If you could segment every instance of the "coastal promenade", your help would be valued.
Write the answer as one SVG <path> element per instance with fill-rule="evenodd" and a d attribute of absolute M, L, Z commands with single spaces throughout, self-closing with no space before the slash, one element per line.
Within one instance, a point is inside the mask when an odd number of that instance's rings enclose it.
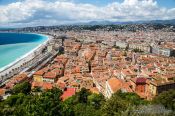
<path fill-rule="evenodd" d="M 0 85 L 3 85 L 6 81 L 7 80 L 14 76 L 15 75 L 26 70 L 31 66 L 35 64 L 38 64 L 38 60 L 39 61 L 46 58 L 47 56 L 48 58 L 48 54 L 47 53 L 43 53 L 43 50 L 47 48 L 48 43 L 53 39 L 53 37 L 49 35 L 48 38 L 48 40 L 41 44 L 36 48 L 32 51 L 26 54 L 26 55 L 15 62 L 14 62 L 11 64 L 10 64 L 3 69 L 0 70 Z"/>

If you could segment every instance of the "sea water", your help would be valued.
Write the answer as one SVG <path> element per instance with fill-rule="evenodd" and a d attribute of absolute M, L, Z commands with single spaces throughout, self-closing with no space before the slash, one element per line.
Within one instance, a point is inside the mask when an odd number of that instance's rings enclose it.
<path fill-rule="evenodd" d="M 38 46 L 47 40 L 47 36 L 36 34 L 13 33 L 0 33 L 0 69 L 6 66 L 15 61 L 26 54 L 30 52 Z"/>

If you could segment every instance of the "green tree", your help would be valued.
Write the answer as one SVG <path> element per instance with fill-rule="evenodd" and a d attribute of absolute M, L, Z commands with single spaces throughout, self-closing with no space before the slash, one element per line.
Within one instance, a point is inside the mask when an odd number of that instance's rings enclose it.
<path fill-rule="evenodd" d="M 14 94 L 22 93 L 27 94 L 29 94 L 31 90 L 31 84 L 29 82 L 25 81 L 25 82 L 15 85 L 13 89 L 12 90 Z"/>
<path fill-rule="evenodd" d="M 87 89 L 83 89 L 75 95 L 64 101 L 64 103 L 63 112 L 65 116 L 101 116 L 101 109 L 100 111 L 101 106 L 105 101 L 104 96 L 101 94 L 94 94 L 90 93 Z"/>
<path fill-rule="evenodd" d="M 165 92 L 164 92 L 159 95 L 153 99 L 153 103 L 157 104 L 161 104 L 165 106 L 165 108 L 171 109 L 171 110 L 175 111 L 175 90 L 170 90 Z"/>
<path fill-rule="evenodd" d="M 126 101 L 120 98 L 117 94 L 116 92 L 115 94 L 113 94 L 111 98 L 107 100 L 105 104 L 102 106 L 101 111 L 102 111 L 104 116 L 112 116 L 119 115 L 124 111 L 126 110 L 129 105 L 130 104 Z"/>
<path fill-rule="evenodd" d="M 78 103 L 78 104 L 74 106 L 74 110 L 75 116 L 101 116 L 101 114 L 100 110 L 93 109 L 95 108 L 92 106 L 81 103 Z"/>
<path fill-rule="evenodd" d="M 105 100 L 104 96 L 101 94 L 94 94 L 96 93 L 89 95 L 88 98 L 88 103 L 96 109 L 100 109 L 101 105 L 104 104 Z"/>
<path fill-rule="evenodd" d="M 126 92 L 122 93 L 121 91 L 118 91 L 116 94 L 121 98 L 124 100 L 128 101 L 130 104 L 135 105 L 148 104 L 149 102 L 140 98 L 136 93 L 130 93 Z"/>
<path fill-rule="evenodd" d="M 83 87 L 79 93 L 77 93 L 77 99 L 79 103 L 87 103 L 88 99 L 88 97 L 87 99 L 88 95 L 90 95 L 90 94 L 89 90 L 88 90 L 84 88 Z"/>
<path fill-rule="evenodd" d="M 139 52 L 139 53 L 144 52 L 139 49 L 136 48 L 131 51 L 138 53 L 137 52 Z"/>
<path fill-rule="evenodd" d="M 114 44 L 113 48 L 120 49 L 120 47 L 115 45 Z"/>
<path fill-rule="evenodd" d="M 125 51 L 128 51 L 129 47 L 128 44 L 125 49 Z"/>
<path fill-rule="evenodd" d="M 140 108 L 144 111 L 145 111 L 149 112 L 151 108 L 152 109 L 157 107 L 149 107 L 149 102 L 142 100 L 139 96 L 134 93 L 123 93 L 120 91 L 114 93 L 110 99 L 106 100 L 102 94 L 93 94 L 88 90 L 84 88 L 79 92 L 75 94 L 75 95 L 64 101 L 61 101 L 60 96 L 62 95 L 62 91 L 57 88 L 52 88 L 54 89 L 46 91 L 39 94 L 26 94 L 26 93 L 22 91 L 22 92 L 17 89 L 19 91 L 15 93 L 15 94 L 9 97 L 5 100 L 1 102 L 0 103 L 0 115 L 4 116 L 9 115 L 17 116 L 21 115 L 30 116 L 41 116 L 39 115 L 46 116 L 126 116 L 135 115 L 137 116 L 137 112 Z M 164 93 L 157 97 L 153 100 L 153 103 L 157 104 L 161 103 L 162 104 L 166 107 L 170 109 L 174 109 L 174 101 L 175 95 L 174 90 L 171 90 L 171 91 Z M 156 114 L 153 112 L 149 113 L 146 114 Z M 174 115 L 172 111 L 170 115 Z M 20 86 L 18 87 L 17 85 L 17 88 L 21 88 Z"/>
<path fill-rule="evenodd" d="M 25 94 L 23 93 L 15 94 L 9 97 L 4 101 L 0 103 L 0 114 L 7 115 L 16 115 L 18 116 L 22 114 L 22 115 L 29 116 L 35 116 L 39 115 L 46 116 L 51 115 L 55 116 L 59 115 L 58 116 L 62 115 L 62 105 L 63 107 L 60 97 L 62 93 L 61 90 L 60 90 L 56 88 L 52 88 L 54 89 L 44 92 L 40 95 Z"/>

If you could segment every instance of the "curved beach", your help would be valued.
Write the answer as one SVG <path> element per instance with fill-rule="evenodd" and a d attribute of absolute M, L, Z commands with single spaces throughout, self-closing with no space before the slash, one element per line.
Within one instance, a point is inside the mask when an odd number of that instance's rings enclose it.
<path fill-rule="evenodd" d="M 26 53 L 22 55 L 17 58 L 12 62 L 7 65 L 0 68 L 0 77 L 7 74 L 16 68 L 20 67 L 23 63 L 25 63 L 29 61 L 33 58 L 35 57 L 35 52 L 36 52 L 46 45 L 50 38 L 49 36 L 41 34 L 30 33 L 28 34 L 33 34 L 41 36 L 46 39 L 44 41 L 40 41 L 42 42 L 32 49 L 30 50 Z M 20 44 L 25 46 L 25 44 L 38 44 L 34 42 L 31 42 L 27 43 L 19 43 L 20 46 Z M 12 43 L 11 45 L 13 45 Z"/>

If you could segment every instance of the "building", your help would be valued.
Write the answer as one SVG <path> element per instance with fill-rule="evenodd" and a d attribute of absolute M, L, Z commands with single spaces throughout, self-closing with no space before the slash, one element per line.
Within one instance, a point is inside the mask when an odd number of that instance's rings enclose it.
<path fill-rule="evenodd" d="M 118 46 L 120 48 L 125 49 L 128 45 L 128 43 L 120 41 L 116 41 L 116 46 Z"/>
<path fill-rule="evenodd" d="M 116 92 L 122 88 L 122 81 L 116 78 L 112 78 L 107 81 L 106 82 L 105 95 L 108 99 L 109 98 L 113 95 L 112 94 Z"/>
<path fill-rule="evenodd" d="M 160 55 L 167 56 L 167 57 L 174 56 L 175 56 L 175 50 L 166 48 L 162 48 L 161 50 L 160 48 Z"/>
<path fill-rule="evenodd" d="M 53 88 L 53 85 L 51 83 L 45 82 L 32 82 L 32 89 L 39 88 L 41 90 L 49 90 Z"/>
<path fill-rule="evenodd" d="M 121 70 L 121 76 L 120 74 L 121 77 L 119 78 L 124 79 L 128 79 L 133 78 L 137 76 L 137 73 L 129 69 L 125 69 Z"/>
<path fill-rule="evenodd" d="M 150 46 L 147 44 L 140 42 L 138 43 L 134 42 L 130 42 L 129 45 L 129 49 L 137 49 L 141 51 L 143 51 L 149 53 L 150 51 Z"/>
<path fill-rule="evenodd" d="M 5 91 L 7 90 L 3 89 L 0 88 L 0 97 L 3 97 L 5 95 Z"/>
<path fill-rule="evenodd" d="M 74 95 L 75 95 L 76 91 L 76 89 L 74 88 L 69 88 L 65 89 L 65 90 L 62 95 L 61 98 L 63 101 L 64 101 L 70 97 Z"/>
<path fill-rule="evenodd" d="M 43 82 L 43 76 L 45 72 L 42 70 L 40 70 L 36 72 L 33 74 L 33 80 L 36 82 Z"/>
<path fill-rule="evenodd" d="M 47 82 L 54 83 L 56 82 L 57 76 L 56 72 L 48 72 L 44 74 L 43 78 L 43 82 Z"/>
<path fill-rule="evenodd" d="M 165 91 L 167 91 L 171 89 L 175 89 L 175 81 L 174 80 L 170 81 L 166 81 L 168 82 L 161 80 L 157 81 L 159 80 L 150 82 L 150 92 L 152 96 L 155 96 Z"/>
<path fill-rule="evenodd" d="M 141 77 L 137 77 L 139 78 L 133 78 L 131 79 L 131 83 L 133 91 L 137 94 L 142 98 L 146 98 L 145 99 L 148 97 L 149 87 L 149 80 L 148 82 L 147 78 Z"/>
<path fill-rule="evenodd" d="M 154 54 L 166 56 L 168 57 L 175 56 L 175 44 L 174 43 L 168 44 L 169 43 L 157 44 L 153 43 L 151 46 L 151 48 L 150 52 Z"/>

